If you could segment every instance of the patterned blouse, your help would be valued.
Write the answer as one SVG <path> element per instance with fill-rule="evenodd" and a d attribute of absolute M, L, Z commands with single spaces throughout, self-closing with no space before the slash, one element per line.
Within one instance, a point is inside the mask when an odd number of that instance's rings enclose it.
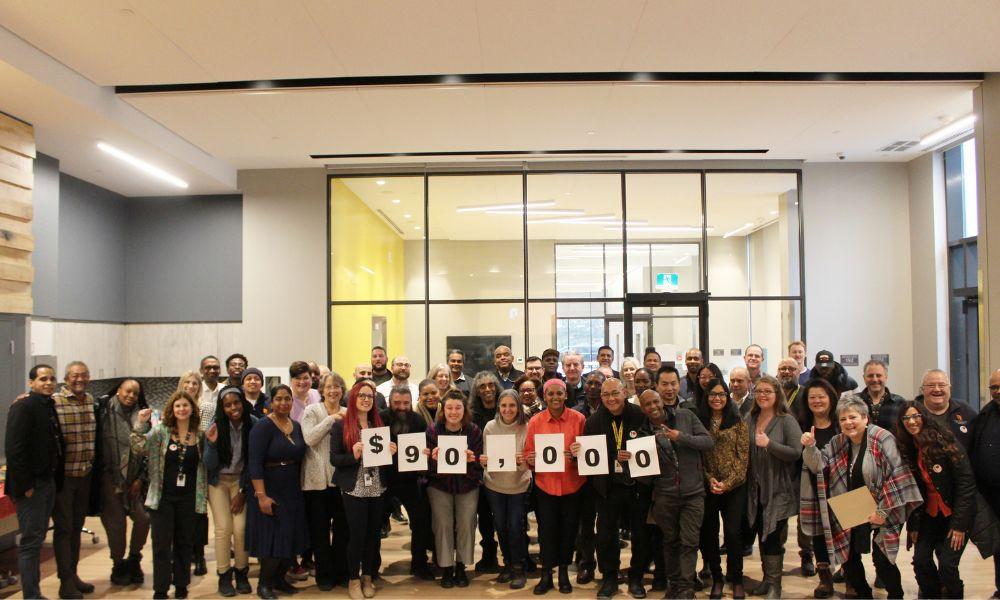
<path fill-rule="evenodd" d="M 715 441 L 714 449 L 704 453 L 705 476 L 706 482 L 713 478 L 725 484 L 727 490 L 735 489 L 745 482 L 747 473 L 749 456 L 749 430 L 746 421 L 740 420 L 737 424 L 720 431 L 720 423 L 713 419 L 709 429 L 709 433 Z"/>

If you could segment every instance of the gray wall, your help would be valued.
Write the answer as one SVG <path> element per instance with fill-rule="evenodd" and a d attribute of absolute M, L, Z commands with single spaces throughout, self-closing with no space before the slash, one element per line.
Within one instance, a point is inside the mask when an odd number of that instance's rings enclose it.
<path fill-rule="evenodd" d="M 125 263 L 125 322 L 142 322 L 240 321 L 242 317 L 242 195 L 215 195 L 207 196 L 133 198 L 127 199 L 128 215 L 127 259 Z"/>
<path fill-rule="evenodd" d="M 58 244 L 58 317 L 71 320 L 120 321 L 125 320 L 125 269 L 127 222 L 125 197 L 63 173 L 60 178 Z"/>
<path fill-rule="evenodd" d="M 33 163 L 34 178 L 32 231 L 35 239 L 35 245 L 32 255 L 32 264 L 34 268 L 34 279 L 32 285 L 32 293 L 35 316 L 55 316 L 58 312 L 58 281 L 59 207 L 60 177 L 58 160 L 39 153 Z"/>
<path fill-rule="evenodd" d="M 32 293 L 35 307 L 33 316 L 64 320 L 127 323 L 242 321 L 242 195 L 128 198 L 59 171 L 59 160 L 39 154 L 35 163 L 34 214 L 32 229 L 36 242 L 32 260 L 35 271 Z"/>

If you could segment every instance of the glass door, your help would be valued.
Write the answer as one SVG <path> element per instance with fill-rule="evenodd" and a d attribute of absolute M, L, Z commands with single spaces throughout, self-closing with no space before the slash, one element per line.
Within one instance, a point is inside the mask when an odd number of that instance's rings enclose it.
<path fill-rule="evenodd" d="M 623 329 L 624 353 L 636 356 L 640 361 L 648 348 L 653 348 L 659 353 L 663 363 L 673 362 L 682 372 L 684 367 L 684 353 L 691 348 L 700 348 L 704 356 L 708 356 L 708 294 L 704 292 L 688 293 L 632 294 L 626 296 Z"/>

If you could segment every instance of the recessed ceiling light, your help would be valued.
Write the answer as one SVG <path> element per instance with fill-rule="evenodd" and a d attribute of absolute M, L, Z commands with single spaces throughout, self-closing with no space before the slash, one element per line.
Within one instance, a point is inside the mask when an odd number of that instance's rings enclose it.
<path fill-rule="evenodd" d="M 414 230 L 421 230 L 421 226 L 414 226 Z"/>
<path fill-rule="evenodd" d="M 491 267 L 488 272 L 491 273 L 500 273 L 500 269 L 494 266 L 495 267 Z"/>
<path fill-rule="evenodd" d="M 392 204 L 400 204 L 401 200 L 397 198 L 391 200 Z"/>
<path fill-rule="evenodd" d="M 387 183 L 386 182 L 384 179 L 379 179 L 375 181 L 376 185 L 383 186 Z"/>
<path fill-rule="evenodd" d="M 412 217 L 413 216 L 409 213 L 407 213 L 403 215 L 405 219 L 411 219 Z"/>
<path fill-rule="evenodd" d="M 103 142 L 98 142 L 97 147 L 104 152 L 142 171 L 151 176 L 171 184 L 182 189 L 186 189 L 190 186 L 187 182 L 147 162 L 117 148 Z"/>
<path fill-rule="evenodd" d="M 769 214 L 773 216 L 778 215 L 779 213 L 779 211 L 777 210 L 771 210 Z"/>

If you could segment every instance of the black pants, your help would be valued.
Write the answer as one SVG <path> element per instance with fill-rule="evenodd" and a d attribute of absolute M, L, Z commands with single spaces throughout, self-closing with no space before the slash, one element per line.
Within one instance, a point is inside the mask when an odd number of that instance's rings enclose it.
<path fill-rule="evenodd" d="M 965 548 L 965 542 L 958 551 L 953 550 L 947 535 L 950 528 L 950 519 L 940 514 L 936 517 L 931 517 L 925 514 L 921 516 L 918 540 L 915 546 L 913 557 L 913 564 L 916 578 L 924 598 L 962 598 L 964 594 L 964 585 L 959 572 L 959 563 Z M 936 554 L 937 564 L 933 561 Z"/>
<path fill-rule="evenodd" d="M 606 497 L 597 499 L 597 526 L 598 562 L 601 573 L 606 577 L 615 578 L 620 567 L 620 546 L 618 542 L 620 524 L 623 518 L 629 523 L 631 531 L 632 549 L 629 574 L 630 579 L 641 579 L 649 560 L 648 541 L 645 524 L 646 518 L 649 511 L 650 491 L 648 487 L 637 484 L 629 486 L 614 482 L 608 489 Z"/>
<path fill-rule="evenodd" d="M 478 497 L 477 513 L 478 523 L 478 530 L 481 537 L 480 544 L 482 551 L 482 560 L 496 564 L 497 560 L 498 545 L 495 534 L 494 519 L 491 506 L 485 494 L 480 493 Z"/>
<path fill-rule="evenodd" d="M 172 580 L 176 590 L 186 590 L 190 581 L 190 573 L 196 518 L 194 492 L 181 496 L 162 496 L 157 510 L 150 510 L 153 554 L 153 590 L 158 595 L 166 595 Z"/>
<path fill-rule="evenodd" d="M 763 505 L 758 503 L 758 511 L 753 529 L 753 535 L 758 538 L 759 547 L 761 556 L 773 556 L 783 554 L 784 550 L 784 544 L 787 538 L 787 519 L 777 521 L 775 530 L 765 537 L 763 536 L 764 510 Z M 727 557 L 729 552 L 727 545 Z"/>
<path fill-rule="evenodd" d="M 543 568 L 549 570 L 557 566 L 568 566 L 572 560 L 574 543 L 579 525 L 579 508 L 580 492 L 562 496 L 550 495 L 540 488 L 536 488 L 536 514 L 540 551 Z"/>
<path fill-rule="evenodd" d="M 718 541 L 721 514 L 724 540 L 727 550 L 726 560 L 727 564 L 726 579 L 730 581 L 741 581 L 743 574 L 743 554 L 742 521 L 746 506 L 746 487 L 742 485 L 721 495 L 709 493 L 705 497 L 705 510 L 700 539 L 700 548 L 704 561 L 711 571 L 713 579 L 722 579 L 721 558 Z"/>
<path fill-rule="evenodd" d="M 434 549 L 434 540 L 431 523 L 431 516 L 430 507 L 425 489 L 420 485 L 418 479 L 394 481 L 389 488 L 388 495 L 398 499 L 407 511 L 408 522 L 411 533 L 410 551 L 411 555 L 411 567 L 427 564 L 428 560 L 427 553 Z"/>
<path fill-rule="evenodd" d="M 873 592 L 867 581 L 864 566 L 861 559 L 862 553 L 855 536 L 852 535 L 848 559 L 844 566 L 845 581 L 853 588 L 858 598 L 872 598 Z M 872 542 L 871 547 L 873 561 L 877 577 L 881 579 L 884 585 L 889 599 L 903 599 L 903 593 L 901 582 L 901 574 L 895 564 L 891 563 L 878 546 Z"/>
<path fill-rule="evenodd" d="M 360 574 L 374 576 L 377 570 L 381 544 L 381 530 L 384 502 L 383 497 L 359 498 L 343 492 L 342 496 L 344 509 L 349 526 L 350 533 L 347 548 L 347 569 L 350 579 L 358 579 Z"/>
<path fill-rule="evenodd" d="M 192 557 L 195 559 L 204 559 L 204 549 L 208 542 L 208 514 L 196 514 L 195 521 L 195 531 L 193 539 L 193 550 Z"/>
<path fill-rule="evenodd" d="M 596 492 L 589 484 L 585 484 L 578 493 L 579 499 L 579 529 L 575 540 L 576 564 L 578 569 L 595 569 L 597 565 L 595 556 L 596 522 Z"/>
<path fill-rule="evenodd" d="M 347 583 L 348 577 L 347 566 L 343 558 L 346 554 L 349 535 L 349 528 L 340 491 L 338 487 L 328 487 L 324 490 L 312 490 L 304 492 L 311 547 L 315 556 L 316 578 L 317 585 Z"/>
<path fill-rule="evenodd" d="M 821 535 L 819 536 L 813 536 L 812 541 L 813 549 L 817 563 L 829 563 L 829 555 L 826 546 L 825 537 Z"/>
<path fill-rule="evenodd" d="M 89 502 L 92 473 L 82 477 L 65 477 L 62 486 L 55 496 L 55 504 L 52 515 L 53 525 L 53 546 L 57 567 L 58 579 L 72 581 L 76 574 L 80 555 L 81 531 L 85 520 Z"/>
<path fill-rule="evenodd" d="M 270 588 L 276 583 L 284 583 L 286 574 L 289 568 L 289 561 L 281 558 L 267 557 L 258 558 L 260 563 L 259 580 L 258 585 Z"/>
<path fill-rule="evenodd" d="M 666 583 L 666 572 L 665 557 L 663 543 L 663 533 L 657 524 L 645 524 L 648 543 L 648 552 L 654 565 L 653 576 L 654 583 Z"/>

